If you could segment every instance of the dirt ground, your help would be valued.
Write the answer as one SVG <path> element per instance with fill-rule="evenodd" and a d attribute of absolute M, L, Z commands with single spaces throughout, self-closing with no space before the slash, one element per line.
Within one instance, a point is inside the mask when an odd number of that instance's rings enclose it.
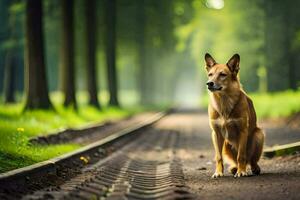
<path fill-rule="evenodd" d="M 196 193 L 200 199 L 291 199 L 300 199 L 300 158 L 299 154 L 291 156 L 277 157 L 272 159 L 262 158 L 260 162 L 262 173 L 260 176 L 255 176 L 235 178 L 226 171 L 225 176 L 217 179 L 211 179 L 214 169 L 214 150 L 211 142 L 210 129 L 208 125 L 208 115 L 204 112 L 183 113 L 185 112 L 172 115 L 160 121 L 156 126 L 160 129 L 167 129 L 181 131 L 181 139 L 180 146 L 175 153 L 182 161 L 186 184 L 190 189 L 192 193 Z M 277 144 L 283 144 L 289 142 L 295 142 L 300 140 L 300 135 L 298 130 L 289 130 L 289 128 L 274 126 L 269 123 L 261 123 L 266 133 L 266 146 L 271 146 Z"/>
<path fill-rule="evenodd" d="M 57 199 L 171 199 L 207 199 L 211 200 L 220 199 L 240 199 L 244 200 L 253 199 L 300 199 L 300 154 L 281 157 L 276 157 L 271 159 L 263 158 L 259 162 L 262 172 L 261 176 L 254 176 L 235 178 L 226 171 L 225 176 L 217 179 L 210 178 L 214 171 L 214 151 L 211 139 L 211 131 L 208 124 L 208 115 L 204 112 L 191 110 L 174 113 L 166 116 L 152 126 L 142 130 L 127 143 L 121 143 L 116 147 L 110 146 L 112 152 L 107 157 L 99 157 L 99 153 L 93 158 L 95 162 L 87 163 L 80 168 L 74 168 L 72 176 L 67 176 L 69 169 L 60 172 L 55 176 L 46 177 L 44 182 L 40 183 L 33 182 L 31 187 L 24 190 L 17 188 L 18 193 L 13 190 L 0 190 L 0 199 Z M 288 127 L 263 121 L 260 126 L 266 131 L 266 146 L 300 141 L 299 129 L 292 129 Z M 73 165 L 82 159 L 74 157 Z"/>

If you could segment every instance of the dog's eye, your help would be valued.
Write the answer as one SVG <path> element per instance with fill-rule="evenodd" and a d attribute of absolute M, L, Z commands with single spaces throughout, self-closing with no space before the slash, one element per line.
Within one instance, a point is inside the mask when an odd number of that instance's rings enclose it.
<path fill-rule="evenodd" d="M 224 73 L 220 73 L 221 78 L 222 77 L 226 77 L 228 75 Z"/>
<path fill-rule="evenodd" d="M 214 74 L 210 73 L 208 75 L 209 77 L 213 75 Z"/>

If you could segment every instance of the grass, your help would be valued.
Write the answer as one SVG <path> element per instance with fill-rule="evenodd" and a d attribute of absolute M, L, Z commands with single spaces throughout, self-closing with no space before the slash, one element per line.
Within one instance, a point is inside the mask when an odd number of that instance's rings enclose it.
<path fill-rule="evenodd" d="M 287 117 L 298 112 L 300 112 L 300 91 L 282 91 L 284 92 L 264 93 L 250 93 L 249 95 L 253 101 L 257 115 L 259 119 L 272 118 Z M 207 95 L 201 99 L 201 104 L 203 107 L 207 107 L 208 103 L 208 97 Z"/>
<path fill-rule="evenodd" d="M 285 92 L 281 92 L 266 94 L 250 94 L 250 95 L 253 100 L 256 110 L 258 116 L 262 118 L 270 118 L 287 117 L 294 114 L 298 112 L 300 112 L 300 91 L 283 91 Z"/>
<path fill-rule="evenodd" d="M 101 111 L 85 104 L 81 101 L 77 111 L 71 108 L 65 108 L 61 106 L 61 99 L 58 94 L 52 94 L 51 97 L 55 110 L 38 110 L 22 112 L 24 104 L 23 103 L 13 104 L 0 104 L 0 173 L 26 166 L 58 156 L 76 149 L 81 146 L 73 144 L 54 145 L 44 146 L 32 145 L 28 143 L 29 138 L 39 135 L 45 135 L 56 131 L 63 128 L 72 127 L 77 127 L 85 125 L 89 123 L 100 122 L 106 120 L 123 118 L 144 110 L 140 108 L 130 109 L 124 109 L 109 107 L 103 108 Z"/>

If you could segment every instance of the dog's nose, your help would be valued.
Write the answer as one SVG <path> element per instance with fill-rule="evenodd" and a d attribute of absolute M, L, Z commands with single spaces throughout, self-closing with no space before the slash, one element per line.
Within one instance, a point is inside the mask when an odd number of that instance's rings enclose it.
<path fill-rule="evenodd" d="M 210 81 L 209 81 L 205 84 L 210 87 L 214 86 L 214 82 Z"/>

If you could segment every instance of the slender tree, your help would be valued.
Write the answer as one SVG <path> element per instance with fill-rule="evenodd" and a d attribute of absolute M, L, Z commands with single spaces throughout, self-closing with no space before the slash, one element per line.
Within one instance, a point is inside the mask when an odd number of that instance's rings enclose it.
<path fill-rule="evenodd" d="M 138 82 L 138 86 L 140 97 L 140 103 L 143 105 L 148 103 L 147 100 L 147 89 L 146 84 L 147 86 L 146 80 L 147 82 L 146 65 L 147 65 L 146 58 L 146 24 L 145 5 L 145 1 L 143 0 L 138 0 L 137 3 L 137 17 L 136 15 L 137 21 L 137 34 L 138 54 L 138 63 L 139 67 Z"/>
<path fill-rule="evenodd" d="M 4 71 L 4 85 L 3 89 L 4 93 L 4 102 L 7 103 L 12 103 L 16 101 L 15 98 L 16 85 L 17 63 L 19 55 L 18 54 L 19 46 L 18 42 L 17 25 L 17 13 L 15 12 L 9 12 L 8 26 L 9 34 L 10 35 L 8 41 L 10 44 L 7 50 L 5 58 Z M 14 4 L 12 2 L 12 4 L 10 6 Z"/>
<path fill-rule="evenodd" d="M 106 0 L 106 53 L 107 70 L 108 86 L 109 92 L 110 94 L 109 105 L 114 106 L 119 106 L 118 97 L 118 84 L 117 80 L 116 63 L 116 0 Z"/>
<path fill-rule="evenodd" d="M 300 4 L 300 1 L 295 1 L 289 0 L 287 1 L 285 6 L 287 6 L 286 13 L 285 18 L 286 16 L 286 23 L 288 24 L 288 28 L 289 34 L 283 33 L 282 34 L 287 36 L 289 39 L 290 48 L 289 57 L 290 64 L 289 67 L 289 87 L 294 90 L 298 90 L 297 89 L 300 85 L 300 71 L 298 66 L 300 65 L 300 57 L 299 59 L 300 50 L 299 35 L 300 25 L 298 20 L 300 16 L 299 8 Z"/>
<path fill-rule="evenodd" d="M 15 101 L 15 93 L 14 95 L 16 88 L 16 79 L 15 81 L 16 75 L 15 77 L 16 69 L 16 58 L 14 49 L 9 49 L 7 53 L 5 61 L 4 78 L 4 102 L 7 103 L 14 103 Z"/>
<path fill-rule="evenodd" d="M 26 21 L 25 28 L 26 26 L 25 49 L 25 80 L 27 99 L 25 109 L 46 108 L 50 108 L 52 107 L 49 99 L 45 64 L 44 57 L 44 45 L 43 41 L 42 20 L 42 0 L 26 0 Z"/>
<path fill-rule="evenodd" d="M 289 33 L 289 29 L 286 17 L 288 12 L 287 7 L 287 3 L 279 0 L 273 1 L 264 1 L 265 5 L 265 56 L 267 71 L 268 90 L 271 91 L 285 90 L 289 88 L 289 72 L 290 68 L 289 41 L 288 35 Z"/>
<path fill-rule="evenodd" d="M 87 79 L 87 84 L 89 96 L 89 104 L 97 107 L 100 108 L 100 105 L 97 96 L 98 91 L 97 88 L 96 57 L 96 34 L 97 36 L 96 29 L 96 18 L 95 14 L 96 4 L 95 0 L 87 0 L 89 1 L 85 1 L 85 20 L 86 28 L 85 41 L 87 46 L 86 51 L 86 57 Z"/>
<path fill-rule="evenodd" d="M 76 105 L 75 86 L 75 76 L 74 53 L 74 26 L 73 21 L 74 17 L 73 13 L 74 5 L 74 0 L 61 0 L 62 18 L 62 24 L 61 57 L 61 78 L 60 76 L 61 86 L 65 97 L 64 104 L 66 106 L 74 106 L 76 109 L 77 103 Z"/>

